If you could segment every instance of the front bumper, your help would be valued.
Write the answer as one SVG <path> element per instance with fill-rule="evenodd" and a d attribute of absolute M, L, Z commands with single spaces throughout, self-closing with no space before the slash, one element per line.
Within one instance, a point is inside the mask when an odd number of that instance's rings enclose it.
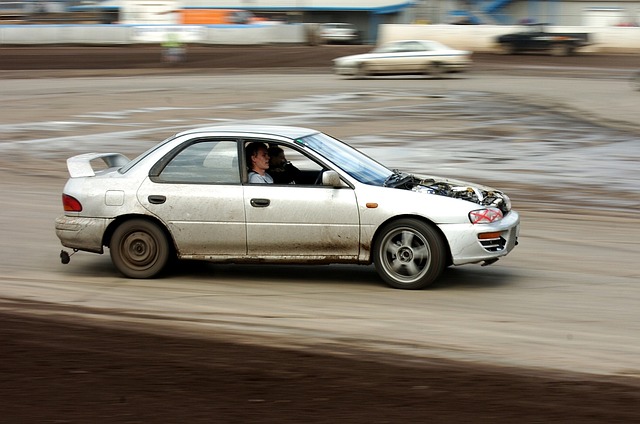
<path fill-rule="evenodd" d="M 439 226 L 445 235 L 449 244 L 454 265 L 460 265 L 470 263 L 476 263 L 488 261 L 493 261 L 508 254 L 517 245 L 520 225 L 519 213 L 512 211 L 499 221 L 491 224 L 445 224 Z M 491 243 L 489 247 L 486 242 L 478 238 L 478 234 L 491 233 L 496 233 L 500 233 L 501 244 Z"/>
<path fill-rule="evenodd" d="M 60 239 L 62 245 L 69 248 L 96 253 L 103 253 L 103 238 L 106 228 L 114 219 L 77 217 L 65 215 L 62 215 L 55 219 L 55 229 L 57 237 Z"/>
<path fill-rule="evenodd" d="M 356 73 L 357 67 L 354 65 L 335 65 L 334 64 L 333 69 L 334 74 L 339 75 L 355 75 Z"/>

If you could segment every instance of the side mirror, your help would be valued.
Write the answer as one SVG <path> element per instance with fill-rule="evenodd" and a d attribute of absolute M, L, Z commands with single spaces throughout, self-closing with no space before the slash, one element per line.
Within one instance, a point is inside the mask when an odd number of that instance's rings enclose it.
<path fill-rule="evenodd" d="M 322 177 L 322 186 L 340 187 L 344 186 L 344 185 L 338 173 L 334 171 L 330 170 L 328 170 L 323 172 Z"/>

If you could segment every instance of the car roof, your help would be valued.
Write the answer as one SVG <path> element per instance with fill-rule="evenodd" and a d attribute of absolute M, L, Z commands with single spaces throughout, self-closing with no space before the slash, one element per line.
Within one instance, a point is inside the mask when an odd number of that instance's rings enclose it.
<path fill-rule="evenodd" d="M 399 39 L 401 40 L 396 40 L 390 41 L 384 44 L 398 43 L 417 42 L 422 43 L 427 42 L 425 43 L 430 43 L 434 42 L 433 40 L 421 39 Z"/>
<path fill-rule="evenodd" d="M 196 128 L 181 132 L 176 136 L 188 135 L 192 135 L 200 133 L 229 133 L 244 134 L 248 136 L 280 136 L 292 139 L 295 139 L 318 133 L 319 131 L 312 129 L 302 127 L 290 126 L 268 125 L 259 125 L 240 124 L 236 125 L 227 125 L 204 127 Z"/>

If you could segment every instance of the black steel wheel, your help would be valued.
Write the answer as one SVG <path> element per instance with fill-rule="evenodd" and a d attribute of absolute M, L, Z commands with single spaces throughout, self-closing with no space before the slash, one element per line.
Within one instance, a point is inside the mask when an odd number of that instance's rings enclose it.
<path fill-rule="evenodd" d="M 122 223 L 116 228 L 111 239 L 110 248 L 111 259 L 116 268 L 128 278 L 151 278 L 156 276 L 164 270 L 170 258 L 171 248 L 165 234 L 161 228 L 152 222 L 142 219 L 133 219 Z"/>
<path fill-rule="evenodd" d="M 446 248 L 441 236 L 431 225 L 415 219 L 402 219 L 387 224 L 381 231 L 374 245 L 373 251 L 375 268 L 382 279 L 391 287 L 403 289 L 422 289 L 433 283 L 439 276 L 445 267 L 446 261 Z"/>

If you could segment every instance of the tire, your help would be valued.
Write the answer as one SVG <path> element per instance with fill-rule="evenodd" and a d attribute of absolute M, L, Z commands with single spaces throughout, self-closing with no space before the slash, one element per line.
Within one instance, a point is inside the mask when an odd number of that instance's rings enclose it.
<path fill-rule="evenodd" d="M 438 79 L 442 77 L 446 72 L 446 70 L 442 64 L 437 62 L 433 62 L 428 64 L 425 70 L 425 75 L 429 76 L 433 79 Z"/>
<path fill-rule="evenodd" d="M 156 277 L 164 270 L 169 261 L 172 251 L 164 231 L 157 225 L 149 221 L 141 219 L 131 219 L 120 224 L 113 233 L 109 247 L 112 261 L 115 267 L 126 277 L 140 279 Z"/>
<path fill-rule="evenodd" d="M 562 57 L 565 56 L 569 56 L 572 50 L 571 46 L 564 44 L 554 44 L 551 48 L 550 52 L 552 56 Z"/>
<path fill-rule="evenodd" d="M 366 78 L 370 75 L 370 71 L 368 65 L 365 63 L 360 63 L 358 66 L 354 76 L 357 79 L 362 79 Z"/>
<path fill-rule="evenodd" d="M 499 47 L 499 53 L 503 54 L 504 55 L 512 55 L 516 53 L 516 50 L 514 46 L 510 43 L 501 43 Z"/>
<path fill-rule="evenodd" d="M 381 229 L 379 237 L 377 237 L 373 250 L 375 268 L 380 277 L 391 287 L 401 289 L 422 289 L 432 284 L 440 275 L 446 264 L 446 250 L 444 242 L 439 233 L 431 226 L 421 221 L 414 219 L 401 219 L 386 225 Z"/>

